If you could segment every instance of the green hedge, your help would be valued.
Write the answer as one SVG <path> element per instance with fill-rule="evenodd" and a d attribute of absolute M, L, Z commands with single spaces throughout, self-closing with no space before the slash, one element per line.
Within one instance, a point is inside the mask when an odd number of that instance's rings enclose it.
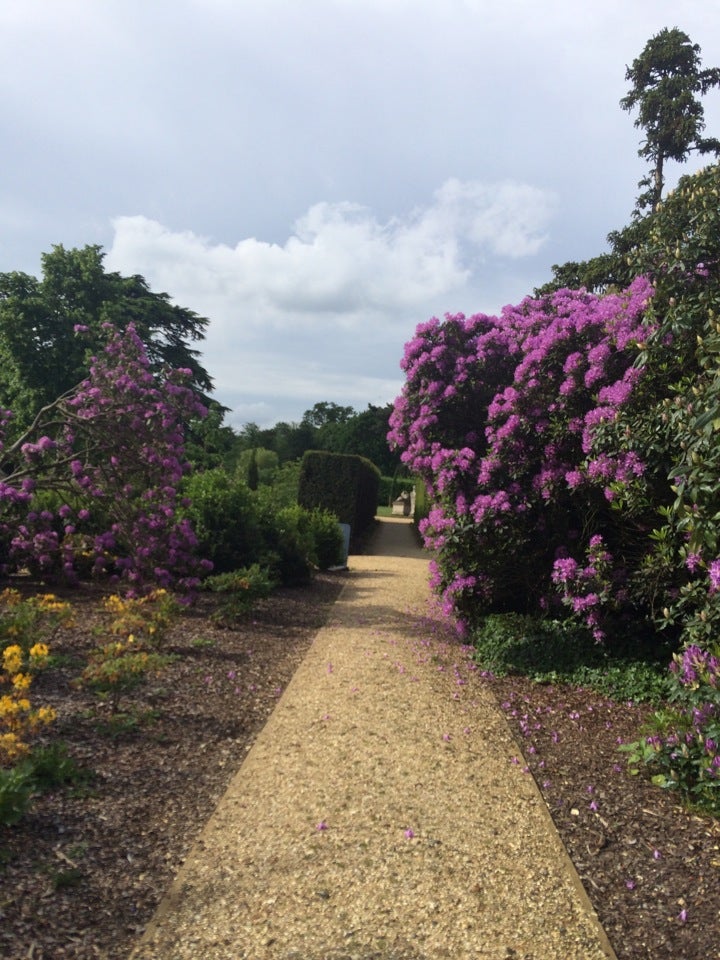
<path fill-rule="evenodd" d="M 429 500 L 424 482 L 419 479 L 415 481 L 415 505 L 414 520 L 416 524 L 428 516 L 431 504 Z"/>
<path fill-rule="evenodd" d="M 230 474 L 222 468 L 192 474 L 184 480 L 183 491 L 189 502 L 182 512 L 191 522 L 198 538 L 200 556 L 212 562 L 214 576 L 241 570 L 257 563 L 275 580 L 284 584 L 302 583 L 308 580 L 314 568 L 325 569 L 342 563 L 344 555 L 342 534 L 335 517 L 322 509 L 307 510 L 296 504 L 279 504 L 269 486 L 252 491 L 238 474 Z"/>
<path fill-rule="evenodd" d="M 360 536 L 373 525 L 377 508 L 380 473 L 377 467 L 365 457 L 320 451 L 306 451 L 302 460 L 297 502 L 308 510 L 321 509 L 332 512 L 341 523 L 349 524 L 353 538 Z"/>

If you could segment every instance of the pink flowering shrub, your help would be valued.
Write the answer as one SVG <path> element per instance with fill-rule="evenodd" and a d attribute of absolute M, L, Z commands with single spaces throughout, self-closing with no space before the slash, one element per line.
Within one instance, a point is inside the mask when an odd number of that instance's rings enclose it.
<path fill-rule="evenodd" d="M 204 415 L 204 409 L 187 385 L 189 371 L 169 371 L 161 381 L 152 374 L 144 346 L 132 327 L 121 333 L 108 324 L 106 349 L 91 361 L 89 376 L 76 389 L 40 411 L 29 430 L 8 447 L 0 446 L 0 518 L 6 571 L 28 566 L 43 575 L 75 578 L 82 563 L 95 575 L 109 575 L 137 591 L 149 583 L 191 589 L 203 566 L 195 555 L 196 540 L 189 521 L 177 518 L 178 486 L 189 466 L 183 454 L 184 422 Z M 0 419 L 0 432 L 12 415 L 5 410 Z"/>
<path fill-rule="evenodd" d="M 560 590 L 563 604 L 574 614 L 582 619 L 591 630 L 595 639 L 602 642 L 606 637 L 601 626 L 609 604 L 618 605 L 625 597 L 625 592 L 619 587 L 615 588 L 614 582 L 618 579 L 613 567 L 613 557 L 605 548 L 603 537 L 596 533 L 590 540 L 587 552 L 587 562 L 584 567 L 571 557 L 561 557 L 554 562 L 551 580 Z"/>
<path fill-rule="evenodd" d="M 427 545 L 439 553 L 433 580 L 448 610 L 466 627 L 489 610 L 536 610 L 554 603 L 558 593 L 600 636 L 599 600 L 588 587 L 591 575 L 561 577 L 562 559 L 582 558 L 593 536 L 609 536 L 622 551 L 623 537 L 612 517 L 615 491 L 643 477 L 644 463 L 630 442 L 611 452 L 595 448 L 596 431 L 630 401 L 643 374 L 632 363 L 649 331 L 643 315 L 654 290 L 641 276 L 624 292 L 603 297 L 565 290 L 506 309 L 497 317 L 456 315 L 419 326 L 402 362 L 407 381 L 391 415 L 389 441 L 400 450 L 403 462 L 424 481 L 434 505 L 421 527 Z M 615 576 L 605 570 L 602 603 L 609 608 L 617 600 Z"/>
<path fill-rule="evenodd" d="M 716 642 L 720 625 L 720 522 L 720 462 L 716 432 L 720 429 L 720 383 L 717 358 L 720 354 L 720 217 L 720 167 L 715 165 L 684 179 L 648 220 L 644 241 L 627 254 L 629 269 L 649 275 L 656 291 L 649 309 L 655 329 L 641 346 L 636 366 L 644 372 L 635 403 L 621 407 L 615 420 L 600 427 L 595 440 L 605 449 L 616 449 L 630 435 L 646 470 L 641 482 L 625 488 L 615 502 L 625 524 L 637 526 L 636 538 L 645 537 L 652 547 L 634 568 L 629 585 L 636 601 L 649 608 L 654 624 L 680 644 L 708 647 Z"/>

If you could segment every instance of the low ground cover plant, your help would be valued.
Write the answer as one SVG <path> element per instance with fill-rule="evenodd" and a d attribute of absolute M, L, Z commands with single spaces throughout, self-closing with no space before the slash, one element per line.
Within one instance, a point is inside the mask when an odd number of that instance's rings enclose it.
<path fill-rule="evenodd" d="M 643 765 L 651 771 L 653 781 L 660 787 L 679 790 L 690 804 L 716 815 L 720 815 L 720 657 L 694 644 L 674 655 L 671 670 L 677 681 L 671 690 L 669 706 L 656 712 L 641 738 L 623 747 L 631 764 L 636 768 Z"/>
<path fill-rule="evenodd" d="M 563 621 L 516 613 L 489 614 L 473 634 L 474 656 L 479 665 L 496 676 L 526 676 L 539 683 L 568 684 L 592 689 L 618 702 L 665 704 L 672 690 L 667 664 L 670 653 L 664 644 L 659 645 L 649 636 L 643 645 L 626 643 L 606 644 L 589 643 L 586 629 L 568 620 Z"/>
<path fill-rule="evenodd" d="M 258 564 L 253 564 L 248 567 L 231 572 L 214 575 L 205 579 L 205 588 L 222 595 L 224 600 L 212 618 L 219 623 L 232 623 L 251 610 L 257 601 L 270 595 L 278 582 L 271 577 L 269 571 Z"/>

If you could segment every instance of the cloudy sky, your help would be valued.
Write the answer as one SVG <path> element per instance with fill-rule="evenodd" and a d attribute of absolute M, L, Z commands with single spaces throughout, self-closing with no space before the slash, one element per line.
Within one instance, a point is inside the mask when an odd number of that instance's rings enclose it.
<path fill-rule="evenodd" d="M 153 289 L 211 319 L 202 355 L 233 427 L 297 420 L 319 400 L 351 405 L 358 411 L 393 400 L 403 384 L 399 361 L 417 323 L 446 312 L 495 313 L 550 278 L 550 265 L 601 253 L 607 233 L 628 223 L 645 167 L 637 155 L 641 134 L 617 102 L 628 91 L 625 69 L 660 28 L 678 26 L 701 46 L 703 66 L 720 66 L 720 0 L 168 0 L 0 0 L 0 271 L 20 270 L 39 275 L 41 252 L 96 243 L 105 248 L 107 268 L 145 276 Z M 705 96 L 706 135 L 720 136 L 720 91 Z"/>

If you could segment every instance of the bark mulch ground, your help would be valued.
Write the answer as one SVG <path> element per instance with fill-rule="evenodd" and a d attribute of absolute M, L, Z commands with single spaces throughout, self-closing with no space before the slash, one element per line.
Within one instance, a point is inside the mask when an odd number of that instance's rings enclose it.
<path fill-rule="evenodd" d="M 36 680 L 33 691 L 39 702 L 53 704 L 60 714 L 53 731 L 87 775 L 84 781 L 37 799 L 30 813 L 13 828 L 0 828 L 0 956 L 9 960 L 125 960 L 178 869 L 327 616 L 343 584 L 343 573 L 318 574 L 308 587 L 281 590 L 228 630 L 213 624 L 210 617 L 218 598 L 205 596 L 176 623 L 164 645 L 168 652 L 182 655 L 159 677 L 134 693 L 135 726 L 112 725 L 91 696 L 70 686 L 85 653 L 98 642 L 92 631 L 99 600 L 97 593 L 81 589 L 69 597 L 77 609 L 76 628 L 59 634 L 52 647 L 59 664 Z M 617 741 L 635 739 L 648 708 L 615 703 L 587 690 L 535 685 L 521 678 L 478 679 L 490 685 L 519 743 L 517 762 L 536 778 L 564 842 L 620 960 L 709 960 L 720 957 L 720 828 L 717 821 L 685 811 L 673 796 L 628 773 Z"/>

